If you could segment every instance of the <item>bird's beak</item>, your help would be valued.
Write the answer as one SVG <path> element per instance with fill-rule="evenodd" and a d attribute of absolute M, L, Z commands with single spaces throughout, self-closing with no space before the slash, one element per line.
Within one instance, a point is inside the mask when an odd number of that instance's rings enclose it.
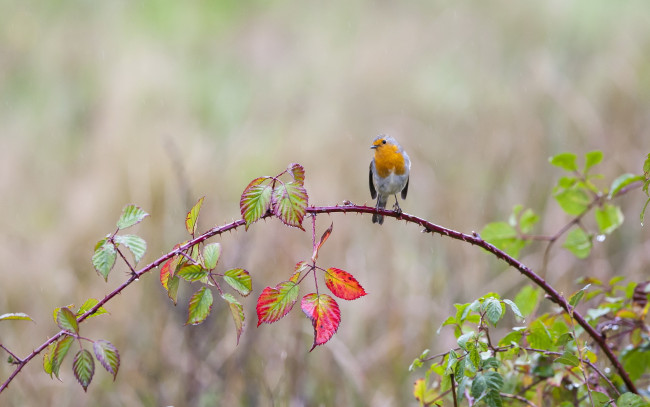
<path fill-rule="evenodd" d="M 369 148 L 371 149 L 375 149 L 379 146 L 376 145 L 373 145 Z"/>

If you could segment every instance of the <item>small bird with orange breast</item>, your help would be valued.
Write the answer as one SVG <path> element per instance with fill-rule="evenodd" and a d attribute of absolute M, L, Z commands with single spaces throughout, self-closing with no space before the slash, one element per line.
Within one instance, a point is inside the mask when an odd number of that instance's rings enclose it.
<path fill-rule="evenodd" d="M 411 163 L 408 155 L 393 137 L 384 135 L 379 135 L 373 142 L 370 148 L 374 150 L 374 157 L 370 164 L 369 177 L 369 186 L 372 199 L 377 198 L 376 208 L 385 208 L 390 195 L 394 195 L 396 200 L 394 208 L 396 211 L 401 212 L 398 202 L 397 193 L 401 192 L 402 199 L 406 198 L 408 190 L 410 169 Z M 384 216 L 377 214 L 373 214 L 372 223 L 383 224 Z"/>

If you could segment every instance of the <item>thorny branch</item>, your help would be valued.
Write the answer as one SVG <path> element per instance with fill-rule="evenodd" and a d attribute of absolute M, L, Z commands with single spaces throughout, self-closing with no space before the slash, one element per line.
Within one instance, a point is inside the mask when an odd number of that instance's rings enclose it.
<path fill-rule="evenodd" d="M 313 215 L 329 213 L 356 213 L 379 214 L 418 225 L 423 228 L 423 232 L 434 233 L 471 244 L 482 248 L 507 263 L 544 290 L 549 298 L 567 312 L 571 314 L 576 321 L 603 351 L 628 388 L 631 392 L 638 393 L 635 385 L 602 336 L 569 304 L 567 300 L 541 277 L 522 263 L 483 239 L 476 233 L 470 235 L 437 225 L 419 217 L 402 212 L 396 212 L 389 210 L 347 203 L 342 206 L 312 206 L 306 208 L 306 212 Z M 133 272 L 127 280 L 101 300 L 84 314 L 77 318 L 78 323 L 82 322 L 113 298 L 124 290 L 143 275 L 159 266 L 176 255 L 182 255 L 190 248 L 214 236 L 236 229 L 245 225 L 245 221 L 240 219 L 219 227 L 213 228 L 162 256 L 138 270 Z M 61 330 L 35 349 L 23 359 L 14 357 L 18 362 L 13 372 L 0 386 L 0 393 L 4 391 L 26 364 L 65 334 L 65 331 Z M 272 217 L 272 213 L 266 213 L 263 218 Z M 626 191 L 622 190 L 619 196 Z"/>

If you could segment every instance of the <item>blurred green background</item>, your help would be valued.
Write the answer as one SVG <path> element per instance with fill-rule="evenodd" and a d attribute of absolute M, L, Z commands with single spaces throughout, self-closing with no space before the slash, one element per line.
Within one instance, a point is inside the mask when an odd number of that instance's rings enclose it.
<path fill-rule="evenodd" d="M 28 312 L 37 323 L 7 322 L 0 324 L 0 342 L 24 356 L 58 330 L 50 317 L 52 308 L 103 296 L 127 278 L 121 264 L 105 284 L 89 263 L 95 242 L 112 230 L 124 204 L 137 203 L 152 215 L 134 230 L 150 243 L 144 265 L 185 239 L 184 216 L 194 202 L 205 194 L 199 231 L 239 218 L 238 197 L 251 178 L 279 173 L 292 161 L 305 165 L 311 204 L 330 205 L 347 201 L 372 204 L 366 184 L 371 140 L 379 133 L 393 134 L 410 154 L 412 167 L 409 196 L 401 208 L 439 224 L 465 232 L 478 231 L 489 221 L 505 219 L 514 205 L 521 203 L 543 216 L 537 232 L 551 234 L 568 221 L 550 195 L 560 172 L 546 163 L 557 152 L 605 151 L 603 186 L 623 172 L 640 172 L 650 138 L 650 4 L 645 0 L 621 2 L 587 0 L 530 2 L 360 1 L 44 2 L 4 1 L 0 3 L 0 277 L 0 312 Z M 318 216 L 319 235 L 334 220 L 334 233 L 321 251 L 319 264 L 349 270 L 370 294 L 354 302 L 341 301 L 342 324 L 331 342 L 310 352 L 313 328 L 298 308 L 278 323 L 257 328 L 254 303 L 262 288 L 288 278 L 296 262 L 311 257 L 311 235 L 270 220 L 216 239 L 224 246 L 219 268 L 244 267 L 254 275 L 254 293 L 244 300 L 247 326 L 237 347 L 228 309 L 217 297 L 210 320 L 197 327 L 184 327 L 191 289 L 181 288 L 178 307 L 169 302 L 153 271 L 106 306 L 111 315 L 93 318 L 80 329 L 84 337 L 108 339 L 119 349 L 123 361 L 116 381 L 99 367 L 86 395 L 74 379 L 69 359 L 62 368 L 63 384 L 43 374 L 39 355 L 0 397 L 0 405 L 205 406 L 386 406 L 414 404 L 411 383 L 425 372 L 408 373 L 408 365 L 425 348 L 445 352 L 455 343 L 450 331 L 435 332 L 456 302 L 468 302 L 492 290 L 511 299 L 525 282 L 520 275 L 473 246 L 421 233 L 418 228 L 388 219 L 382 227 L 372 225 L 368 215 Z M 622 228 L 594 248 L 591 258 L 579 262 L 557 245 L 546 278 L 566 294 L 578 289 L 576 277 L 587 275 L 603 278 L 617 274 L 639 281 L 647 279 L 650 260 L 650 232 L 637 221 L 644 195 L 637 190 L 620 201 L 627 219 Z M 522 253 L 523 262 L 539 270 L 543 245 L 533 245 Z M 12 369 L 3 363 L 0 374 L 3 381 Z M 306 280 L 302 295 L 314 289 Z"/>

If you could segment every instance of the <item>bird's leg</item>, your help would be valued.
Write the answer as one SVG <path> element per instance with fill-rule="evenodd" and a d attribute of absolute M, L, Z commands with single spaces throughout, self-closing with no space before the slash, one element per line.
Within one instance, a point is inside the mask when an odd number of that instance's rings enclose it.
<path fill-rule="evenodd" d="M 393 210 L 399 214 L 403 213 L 399 205 L 397 196 L 395 193 L 395 203 L 393 207 Z"/>

